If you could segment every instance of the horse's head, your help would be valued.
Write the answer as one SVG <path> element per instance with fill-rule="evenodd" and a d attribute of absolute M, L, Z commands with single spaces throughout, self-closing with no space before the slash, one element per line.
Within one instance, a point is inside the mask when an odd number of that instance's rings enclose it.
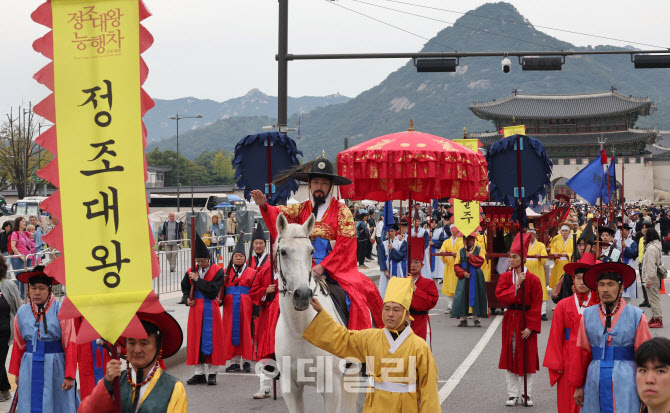
<path fill-rule="evenodd" d="M 289 224 L 283 213 L 280 213 L 277 220 L 278 241 L 277 239 L 278 268 L 285 290 L 292 292 L 294 308 L 298 311 L 303 311 L 307 309 L 314 293 L 310 287 L 313 247 L 309 237 L 315 225 L 315 218 L 312 214 L 303 225 L 295 224 Z"/>

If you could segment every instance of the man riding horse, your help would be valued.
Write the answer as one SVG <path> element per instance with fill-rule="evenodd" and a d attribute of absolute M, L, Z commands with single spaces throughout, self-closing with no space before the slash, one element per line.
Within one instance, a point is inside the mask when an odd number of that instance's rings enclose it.
<path fill-rule="evenodd" d="M 273 239 L 277 239 L 276 219 L 282 211 L 289 223 L 303 224 L 313 213 L 317 221 L 310 238 L 314 247 L 312 272 L 317 275 L 325 277 L 328 282 L 341 286 L 347 294 L 347 305 L 349 312 L 348 328 L 355 330 L 371 328 L 370 314 L 377 326 L 382 326 L 381 312 L 383 303 L 374 283 L 357 269 L 356 256 L 357 245 L 355 228 L 352 215 L 348 207 L 334 196 L 333 189 L 335 185 L 347 185 L 353 183 L 348 179 L 335 174 L 332 163 L 322 156 L 313 162 L 309 172 L 295 172 L 290 175 L 296 180 L 308 182 L 311 197 L 304 202 L 287 206 L 268 206 L 266 196 L 259 190 L 252 191 L 251 196 L 260 208 L 261 213 Z"/>

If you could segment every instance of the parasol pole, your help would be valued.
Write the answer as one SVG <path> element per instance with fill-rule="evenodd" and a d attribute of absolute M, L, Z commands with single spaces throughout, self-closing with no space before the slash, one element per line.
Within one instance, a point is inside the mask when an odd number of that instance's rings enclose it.
<path fill-rule="evenodd" d="M 190 226 L 191 234 L 190 238 L 191 246 L 191 271 L 196 273 L 197 269 L 195 263 L 195 239 L 196 235 L 195 224 L 195 215 L 191 216 Z M 192 302 L 194 300 L 195 288 L 195 284 L 191 279 L 191 287 L 189 295 L 189 298 Z"/>
<path fill-rule="evenodd" d="M 625 214 L 625 209 L 624 188 L 624 174 L 625 158 L 622 157 L 622 160 L 621 165 L 622 163 L 621 180 L 622 178 L 620 193 L 621 198 L 622 214 L 622 221 L 623 223 L 623 218 Z"/>
<path fill-rule="evenodd" d="M 413 194 L 411 190 L 409 192 L 409 222 L 408 224 L 409 230 L 407 246 L 407 256 L 408 266 L 407 268 L 408 274 L 405 274 L 406 277 L 409 274 L 411 266 L 411 240 L 412 236 L 411 232 L 413 228 L 412 212 L 413 208 L 412 202 L 413 200 Z M 418 230 L 417 233 L 418 236 Z"/>
<path fill-rule="evenodd" d="M 268 201 L 272 200 L 273 188 L 272 179 L 271 146 L 270 134 L 268 133 L 266 142 L 267 150 L 267 158 L 268 178 L 266 190 L 266 193 Z M 273 240 L 271 231 L 267 231 L 269 232 L 269 247 L 270 269 L 270 273 L 274 278 L 274 258 L 272 252 Z M 273 396 L 276 401 L 276 382 L 273 388 Z"/>
<path fill-rule="evenodd" d="M 523 246 L 524 217 L 523 198 L 522 184 L 521 163 L 521 137 L 517 133 L 516 138 L 517 178 L 518 192 L 518 218 L 520 225 L 520 232 L 519 230 L 521 249 L 521 272 L 524 273 L 524 256 L 525 254 Z M 524 401 L 524 406 L 528 408 L 527 399 L 527 375 L 526 371 L 527 361 L 527 340 L 523 340 L 523 367 L 524 389 L 523 397 Z M 526 318 L 525 295 L 525 282 L 521 283 L 522 307 L 522 331 L 526 329 L 527 322 Z"/>

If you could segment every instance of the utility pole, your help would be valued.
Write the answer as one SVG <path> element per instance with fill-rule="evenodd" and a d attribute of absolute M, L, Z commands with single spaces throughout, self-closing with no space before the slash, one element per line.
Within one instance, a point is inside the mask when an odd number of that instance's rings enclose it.
<path fill-rule="evenodd" d="M 278 0 L 279 7 L 278 38 L 278 52 L 277 56 L 278 66 L 278 108 L 277 125 L 279 133 L 287 133 L 287 91 L 288 69 L 287 65 L 288 61 L 287 57 L 288 51 L 288 0 Z"/>

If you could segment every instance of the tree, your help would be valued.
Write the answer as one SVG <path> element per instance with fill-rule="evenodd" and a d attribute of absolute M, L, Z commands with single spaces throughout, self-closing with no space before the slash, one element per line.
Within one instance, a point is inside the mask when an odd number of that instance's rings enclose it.
<path fill-rule="evenodd" d="M 0 173 L 0 189 L 6 189 L 10 184 L 16 186 L 19 199 L 36 194 L 47 182 L 37 177 L 36 172 L 53 159 L 53 155 L 41 148 L 34 140 L 39 134 L 44 125 L 42 121 L 37 119 L 30 104 L 27 109 L 19 105 L 16 115 L 12 109 L 0 128 L 0 163 L 3 167 Z"/>
<path fill-rule="evenodd" d="M 234 178 L 235 170 L 232 164 L 233 154 L 227 151 L 223 151 L 219 150 L 216 154 L 211 162 L 213 170 L 215 173 L 217 178 L 221 180 L 221 183 L 226 184 L 230 184 L 234 183 Z"/>

